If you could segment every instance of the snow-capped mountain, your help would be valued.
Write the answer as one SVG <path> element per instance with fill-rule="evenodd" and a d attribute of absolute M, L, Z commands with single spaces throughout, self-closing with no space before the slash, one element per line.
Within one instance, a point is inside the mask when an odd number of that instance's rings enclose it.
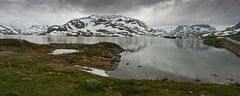
<path fill-rule="evenodd" d="M 239 23 L 232 27 L 229 27 L 224 30 L 226 31 L 240 31 L 240 21 Z"/>
<path fill-rule="evenodd" d="M 213 27 L 208 24 L 197 24 L 195 25 L 181 25 L 179 26 L 173 31 L 176 36 L 180 36 L 191 37 L 197 37 L 203 35 L 201 34 L 212 33 L 216 31 L 216 28 Z"/>
<path fill-rule="evenodd" d="M 222 31 L 217 31 L 219 32 L 214 33 L 214 36 L 227 36 L 232 35 L 232 37 L 235 37 L 233 35 L 238 34 L 236 33 L 240 32 L 240 21 L 239 23 L 232 27 L 229 27 Z"/>
<path fill-rule="evenodd" d="M 162 29 L 154 29 L 155 32 L 162 33 L 166 33 L 168 32 Z"/>
<path fill-rule="evenodd" d="M 166 31 L 162 29 L 152 29 L 155 31 L 150 33 L 152 36 L 162 36 L 168 34 L 167 31 Z"/>
<path fill-rule="evenodd" d="M 229 35 L 230 38 L 235 40 L 240 41 L 240 31 L 234 34 Z"/>
<path fill-rule="evenodd" d="M 0 35 L 16 35 L 20 34 L 20 30 L 16 28 L 13 26 L 4 25 L 0 25 Z"/>
<path fill-rule="evenodd" d="M 46 35 L 61 35 L 65 36 L 66 35 L 85 36 L 139 36 L 143 35 L 145 36 L 150 34 L 148 33 L 155 32 L 143 22 L 139 20 L 132 18 L 119 15 L 90 15 L 92 16 L 75 19 L 74 19 L 65 24 L 61 26 L 60 25 L 56 25 L 49 27 L 46 33 L 43 34 Z"/>
<path fill-rule="evenodd" d="M 23 35 L 40 35 L 47 32 L 47 30 L 49 26 L 47 25 L 33 25 L 28 29 L 22 30 L 21 33 Z"/>

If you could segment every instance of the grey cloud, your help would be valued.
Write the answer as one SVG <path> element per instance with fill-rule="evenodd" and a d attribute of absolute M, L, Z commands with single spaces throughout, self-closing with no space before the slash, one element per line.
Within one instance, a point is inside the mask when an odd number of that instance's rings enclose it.
<path fill-rule="evenodd" d="M 170 1 L 168 0 L 59 0 L 61 5 L 65 5 L 66 4 L 76 8 L 82 8 L 84 12 L 89 13 L 119 13 L 121 12 L 134 10 L 139 8 L 154 5 L 164 1 Z"/>
<path fill-rule="evenodd" d="M 86 16 L 93 14 L 117 14 L 124 15 L 136 18 L 142 20 L 148 24 L 153 26 L 166 25 L 194 24 L 199 23 L 219 24 L 226 25 L 234 24 L 240 21 L 240 0 L 0 0 L 0 24 L 15 24 L 23 26 L 23 25 L 40 24 L 62 24 L 73 18 L 76 18 Z"/>
<path fill-rule="evenodd" d="M 174 8 L 171 14 L 172 14 L 177 17 L 178 15 L 180 18 L 180 23 L 188 23 L 186 22 L 192 23 L 194 23 L 190 21 L 194 21 L 195 23 L 199 22 L 206 23 L 204 22 L 211 23 L 216 23 L 214 24 L 220 23 L 231 24 L 235 22 L 237 22 L 236 23 L 240 21 L 240 9 L 239 11 L 240 5 L 240 0 L 190 0 L 188 1 L 178 0 L 178 3 L 175 3 Z"/>
<path fill-rule="evenodd" d="M 50 11 L 59 11 L 66 10 L 81 11 L 87 13 L 114 13 L 112 14 L 117 13 L 132 10 L 137 9 L 141 7 L 144 7 L 157 4 L 158 3 L 165 1 L 170 1 L 168 0 L 6 0 L 0 0 L 0 6 L 8 10 L 13 10 L 11 9 L 7 9 L 12 7 L 15 8 L 21 8 L 19 9 L 15 9 L 18 10 L 25 9 L 37 11 L 46 11 L 46 9 Z M 2 9 L 1 7 L 0 11 Z"/>

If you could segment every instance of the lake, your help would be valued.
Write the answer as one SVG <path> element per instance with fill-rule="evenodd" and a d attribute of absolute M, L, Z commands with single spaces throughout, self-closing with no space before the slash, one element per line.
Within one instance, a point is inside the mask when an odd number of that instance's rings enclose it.
<path fill-rule="evenodd" d="M 188 82 L 193 82 L 198 81 L 212 83 L 221 83 L 240 82 L 240 58 L 234 54 L 226 50 L 212 47 L 204 45 L 201 40 L 193 39 L 167 39 L 159 37 L 96 37 L 61 37 L 39 36 L 0 36 L 0 38 L 13 38 L 24 39 L 34 43 L 42 44 L 57 43 L 77 43 L 92 44 L 100 42 L 111 42 L 115 43 L 119 45 L 128 51 L 121 54 L 122 56 L 121 61 L 119 65 L 114 71 L 105 71 L 110 77 L 120 79 L 141 79 L 160 80 L 165 79 Z"/>

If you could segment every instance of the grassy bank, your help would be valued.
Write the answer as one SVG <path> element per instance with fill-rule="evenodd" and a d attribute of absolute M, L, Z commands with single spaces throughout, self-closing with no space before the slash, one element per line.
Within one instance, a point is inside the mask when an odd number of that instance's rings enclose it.
<path fill-rule="evenodd" d="M 35 44 L 24 40 L 8 39 L 1 39 L 0 42 L 0 50 L 3 51 L 9 51 L 27 54 L 34 56 L 40 57 L 51 60 L 56 60 L 68 63 L 68 64 L 86 66 L 93 67 L 110 70 L 114 68 L 119 61 L 115 59 L 119 59 L 119 58 L 118 54 L 124 51 L 121 47 L 115 44 L 111 43 L 104 42 L 96 44 Z M 81 51 L 81 52 L 71 54 L 57 55 L 52 55 L 48 54 L 50 53 L 56 49 L 75 49 Z"/>
<path fill-rule="evenodd" d="M 63 65 L 66 63 L 71 64 L 68 60 L 63 58 L 68 58 L 68 56 L 80 56 L 83 54 L 89 58 L 96 56 L 103 58 L 108 58 L 115 55 L 106 54 L 109 52 L 116 54 L 123 50 L 118 46 L 114 44 L 110 43 L 101 43 L 92 45 L 80 44 L 56 44 L 40 45 L 20 40 L 20 41 L 5 39 L 7 40 L 0 40 L 0 96 L 240 96 L 240 86 L 237 84 L 228 85 L 208 84 L 178 82 L 166 80 L 120 80 L 109 78 L 101 77 L 84 72 L 73 66 L 69 66 Z M 53 56 L 46 54 L 57 48 L 71 48 L 78 49 L 87 48 L 92 51 L 80 54 L 72 54 L 60 56 Z M 64 61 L 64 64 L 60 64 L 52 59 L 56 59 Z M 88 62 L 91 64 L 95 64 L 91 62 L 98 62 L 93 60 Z M 78 64 L 83 61 L 77 61 L 77 60 L 73 62 L 79 62 Z M 89 66 L 95 66 L 93 65 L 86 65 Z M 11 52 L 5 52 L 7 51 L 13 51 Z M 51 59 L 45 59 L 47 58 L 53 58 Z M 101 68 L 106 68 L 104 67 L 98 67 Z M 41 56 L 46 56 L 44 58 Z"/>
<path fill-rule="evenodd" d="M 238 33 L 230 35 L 228 37 L 238 41 L 240 41 L 240 32 L 238 32 Z"/>
<path fill-rule="evenodd" d="M 234 43 L 228 40 L 223 38 L 211 37 L 206 37 L 205 36 L 204 41 L 203 43 L 207 45 L 216 47 L 220 48 L 224 48 L 232 52 L 238 56 L 240 56 L 240 45 Z"/>

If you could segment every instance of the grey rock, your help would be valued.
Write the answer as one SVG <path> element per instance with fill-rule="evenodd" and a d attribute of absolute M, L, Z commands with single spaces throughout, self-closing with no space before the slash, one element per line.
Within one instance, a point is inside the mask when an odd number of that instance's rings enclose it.
<path fill-rule="evenodd" d="M 21 93 L 17 91 L 12 91 L 14 92 L 11 92 L 7 95 L 10 96 L 21 96 Z"/>
<path fill-rule="evenodd" d="M 95 79 L 89 79 L 85 81 L 87 82 L 85 83 L 90 84 L 101 84 L 101 82 Z"/>
<path fill-rule="evenodd" d="M 113 58 L 114 56 L 114 54 L 110 52 L 109 51 L 105 57 L 109 58 Z"/>
<path fill-rule="evenodd" d="M 113 58 L 113 62 L 120 62 L 121 60 L 121 56 L 119 55 L 120 56 L 116 56 Z"/>
<path fill-rule="evenodd" d="M 217 77 L 217 74 L 212 74 L 212 76 Z"/>
<path fill-rule="evenodd" d="M 81 49 L 84 51 L 84 52 L 89 50 L 89 48 L 87 47 L 85 47 Z"/>
<path fill-rule="evenodd" d="M 233 78 L 227 78 L 227 80 L 231 81 L 235 81 L 234 80 Z"/>
<path fill-rule="evenodd" d="M 201 82 L 201 80 L 199 79 L 195 79 L 195 82 Z"/>
<path fill-rule="evenodd" d="M 34 79 L 32 78 L 27 77 L 25 78 L 21 78 L 21 80 L 26 81 L 32 81 Z"/>

